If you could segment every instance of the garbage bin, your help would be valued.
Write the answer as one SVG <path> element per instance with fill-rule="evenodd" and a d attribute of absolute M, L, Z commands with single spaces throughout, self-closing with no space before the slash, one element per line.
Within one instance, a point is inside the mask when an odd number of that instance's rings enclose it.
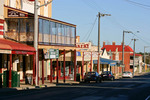
<path fill-rule="evenodd" d="M 17 74 L 17 71 L 12 71 L 11 74 L 12 72 L 11 77 L 11 87 L 20 87 L 20 74 Z M 3 77 L 3 87 L 8 87 L 9 81 L 9 70 L 5 71 L 4 70 Z"/>
<path fill-rule="evenodd" d="M 80 82 L 80 74 L 78 72 L 76 75 L 76 81 Z"/>
<path fill-rule="evenodd" d="M 0 73 L 0 88 L 2 88 L 2 73 Z"/>

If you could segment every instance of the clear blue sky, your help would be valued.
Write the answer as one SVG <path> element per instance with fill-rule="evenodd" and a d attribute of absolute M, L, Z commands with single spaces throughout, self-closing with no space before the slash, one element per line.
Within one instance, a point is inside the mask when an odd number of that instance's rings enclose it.
<path fill-rule="evenodd" d="M 112 43 L 113 40 L 117 43 L 115 44 L 121 44 L 122 40 L 123 29 L 124 30 L 131 31 L 135 33 L 137 35 L 133 37 L 133 36 L 134 35 L 125 33 L 125 45 L 130 45 L 133 49 L 133 41 L 130 40 L 133 38 L 139 39 L 136 42 L 136 52 L 144 52 L 144 46 L 150 46 L 150 0 L 53 0 L 52 9 L 52 18 L 56 19 L 70 23 L 77 25 L 77 35 L 80 36 L 81 42 L 86 42 L 90 40 L 92 41 L 94 45 L 97 45 L 98 35 L 98 19 L 96 20 L 98 12 L 103 13 L 111 14 L 111 16 L 101 17 L 101 32 L 100 30 L 101 36 L 101 47 L 104 40 L 108 43 Z M 150 52 L 150 48 L 146 48 L 146 52 Z M 135 32 L 140 30 L 140 33 Z M 95 25 L 94 25 L 95 19 L 96 21 Z M 91 29 L 92 30 L 91 35 L 90 33 Z M 92 29 L 93 25 L 94 26 L 93 30 Z M 134 1 L 132 2 L 129 1 Z"/>

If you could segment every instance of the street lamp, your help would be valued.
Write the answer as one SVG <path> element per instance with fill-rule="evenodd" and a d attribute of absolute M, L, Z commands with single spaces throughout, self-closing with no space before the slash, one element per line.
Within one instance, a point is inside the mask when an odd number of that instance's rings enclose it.
<path fill-rule="evenodd" d="M 99 74 L 100 62 L 100 17 L 109 16 L 111 16 L 111 14 L 104 14 L 99 12 L 97 16 L 98 16 L 98 62 L 97 71 Z"/>

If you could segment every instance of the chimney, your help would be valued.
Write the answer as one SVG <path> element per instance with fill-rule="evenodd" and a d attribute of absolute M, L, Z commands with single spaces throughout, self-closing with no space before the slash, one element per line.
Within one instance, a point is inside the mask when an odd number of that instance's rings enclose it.
<path fill-rule="evenodd" d="M 123 42 L 121 42 L 121 47 L 123 44 Z"/>
<path fill-rule="evenodd" d="M 79 43 L 80 41 L 80 36 L 76 36 L 76 43 Z"/>
<path fill-rule="evenodd" d="M 103 48 L 105 45 L 105 41 L 103 41 Z"/>
<path fill-rule="evenodd" d="M 113 40 L 112 45 L 115 45 L 115 41 L 114 42 Z"/>

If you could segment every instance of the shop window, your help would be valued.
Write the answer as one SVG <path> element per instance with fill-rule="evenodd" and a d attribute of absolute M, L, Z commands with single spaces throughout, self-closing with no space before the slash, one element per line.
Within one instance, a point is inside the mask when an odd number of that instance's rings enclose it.
<path fill-rule="evenodd" d="M 71 27 L 71 44 L 74 45 L 75 43 L 75 28 L 73 27 Z"/>
<path fill-rule="evenodd" d="M 43 26 L 42 28 L 43 24 L 42 19 L 39 19 L 39 43 L 42 43 L 43 41 L 43 34 L 42 36 L 43 30 Z"/>
<path fill-rule="evenodd" d="M 65 37 L 65 25 L 62 25 L 62 44 L 63 44 L 67 43 L 64 41 L 66 40 Z"/>
<path fill-rule="evenodd" d="M 43 20 L 43 40 L 44 44 L 49 44 L 50 40 L 49 42 L 50 39 L 49 28 L 49 21 L 47 20 Z"/>
<path fill-rule="evenodd" d="M 55 22 L 51 22 L 52 28 L 52 34 L 51 32 L 52 39 L 52 43 L 56 43 L 56 27 L 57 29 L 56 24 Z"/>
<path fill-rule="evenodd" d="M 62 44 L 62 24 L 58 24 L 58 44 Z"/>
<path fill-rule="evenodd" d="M 18 33 L 19 29 L 18 31 L 18 19 L 6 19 L 6 21 L 7 27 L 6 27 L 4 36 L 11 39 L 18 41 L 19 34 Z"/>
<path fill-rule="evenodd" d="M 75 27 L 73 27 L 59 23 L 46 20 L 40 19 L 39 20 L 39 43 L 42 44 L 40 43 L 44 44 L 57 45 L 67 45 L 65 44 L 73 46 L 75 43 Z"/>

